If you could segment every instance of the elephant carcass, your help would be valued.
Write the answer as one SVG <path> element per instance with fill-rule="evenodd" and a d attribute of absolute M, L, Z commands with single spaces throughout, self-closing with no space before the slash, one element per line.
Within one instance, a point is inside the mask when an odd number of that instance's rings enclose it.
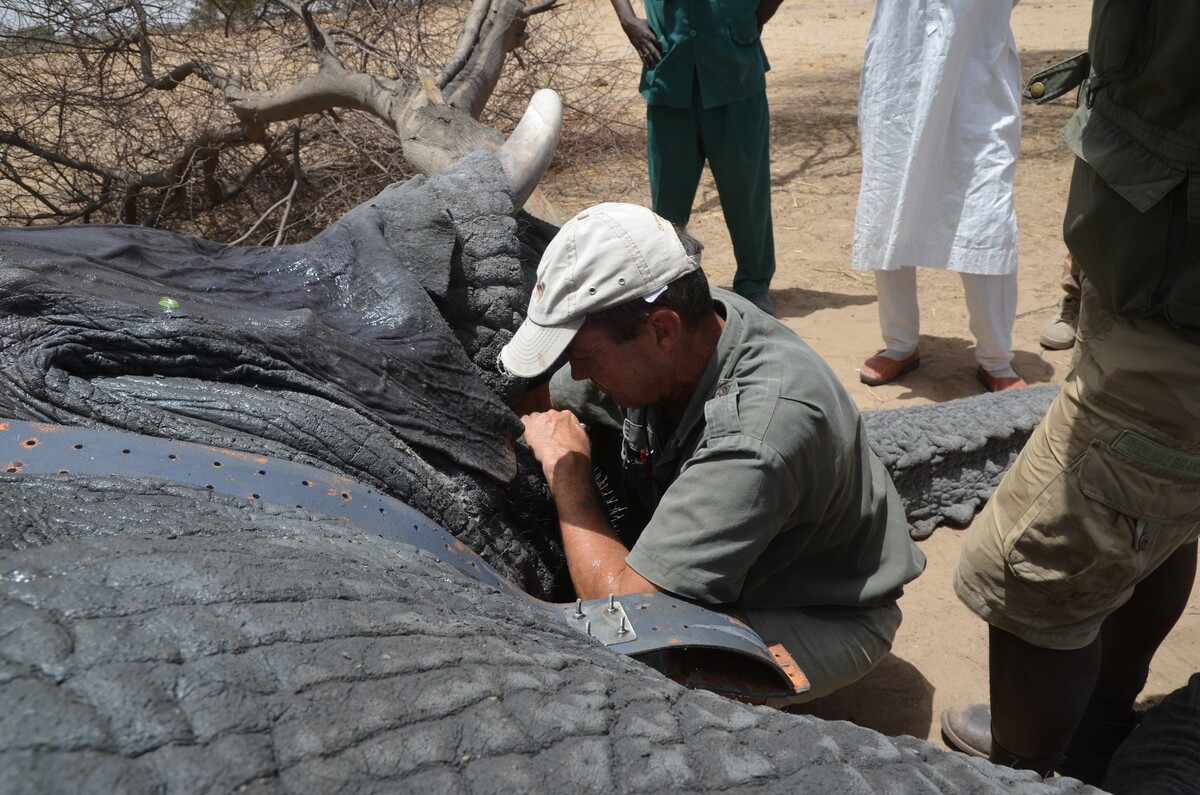
<path fill-rule="evenodd" d="M 438 175 L 392 186 L 307 243 L 277 248 L 241 248 L 136 227 L 86 226 L 0 230 L 0 417 L 107 427 L 275 456 L 332 469 L 386 491 L 440 522 L 522 587 L 537 595 L 551 595 L 562 581 L 562 557 L 551 534 L 531 533 L 521 517 L 538 509 L 520 489 L 513 446 L 521 425 L 502 400 L 519 386 L 497 373 L 494 357 L 523 311 L 538 256 L 553 229 L 514 209 L 508 178 L 495 157 L 481 153 Z"/>
<path fill-rule="evenodd" d="M 1048 781 L 943 751 L 912 737 L 888 738 L 857 726 L 746 705 L 682 687 L 533 609 L 406 545 L 392 543 L 303 509 L 262 505 L 162 479 L 0 474 L 0 792 L 12 793 L 76 792 L 177 793 L 209 791 L 324 793 L 421 792 L 971 792 L 1026 793 L 1091 791 L 1070 779 Z"/>
<path fill-rule="evenodd" d="M 938 526 L 966 527 L 989 498 L 1058 393 L 1057 385 L 1045 385 L 908 408 L 868 411 L 862 415 L 872 447 L 890 473 L 903 502 L 912 536 L 919 541 L 928 537 Z"/>
<path fill-rule="evenodd" d="M 751 788 L 785 791 L 1085 791 L 1073 782 L 1047 782 L 940 751 L 925 743 L 737 703 L 683 688 L 409 546 L 386 541 L 304 508 L 239 499 L 163 478 L 13 473 L 0 478 L 0 791 L 563 791 L 643 791 Z M 510 163 L 478 154 L 434 178 L 394 186 L 307 244 L 279 249 L 239 249 L 127 227 L 5 231 L 0 236 L 0 414 L 13 418 L 115 428 L 310 463 L 392 493 L 439 521 L 528 591 L 553 591 L 561 554 L 520 515 L 549 509 L 528 500 L 513 442 L 519 427 L 503 401 L 526 385 L 508 382 L 493 369 L 496 350 L 520 319 L 537 255 L 552 230 L 515 211 Z"/>

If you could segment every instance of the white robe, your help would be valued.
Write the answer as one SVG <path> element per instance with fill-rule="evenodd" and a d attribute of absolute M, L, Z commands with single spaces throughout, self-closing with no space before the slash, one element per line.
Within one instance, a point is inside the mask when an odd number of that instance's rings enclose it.
<path fill-rule="evenodd" d="M 1010 24 L 1012 0 L 876 0 L 863 63 L 859 115 L 863 170 L 855 227 L 853 266 L 857 271 L 923 266 L 981 275 L 1007 275 L 1017 272 L 1016 219 L 1012 191 L 1020 140 L 1020 65 Z"/>

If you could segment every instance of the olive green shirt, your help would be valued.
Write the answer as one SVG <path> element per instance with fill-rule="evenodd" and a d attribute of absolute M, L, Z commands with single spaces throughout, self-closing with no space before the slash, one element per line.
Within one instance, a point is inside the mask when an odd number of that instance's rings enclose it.
<path fill-rule="evenodd" d="M 887 473 L 870 448 L 858 409 L 827 364 L 794 333 L 731 292 L 712 290 L 727 319 L 717 349 L 677 428 L 670 429 L 659 405 L 629 409 L 623 415 L 625 476 L 654 513 L 626 559 L 630 567 L 665 591 L 707 603 L 736 603 L 744 607 L 873 606 L 896 600 L 905 584 L 921 573 L 926 558 L 911 540 L 901 502 Z M 578 407 L 584 418 L 600 422 L 613 405 L 596 405 L 599 393 L 571 380 L 567 367 L 552 380 L 552 398 L 560 408 L 576 408 L 572 401 L 589 394 L 594 405 Z"/>
<path fill-rule="evenodd" d="M 1190 222 L 1200 221 L 1200 79 L 1200 4 L 1190 0 L 1095 0 L 1089 45 L 1093 74 L 1084 87 L 1079 109 L 1063 133 L 1075 154 L 1095 168 L 1105 181 L 1141 212 L 1145 212 L 1184 180 L 1190 181 L 1188 214 Z"/>
<path fill-rule="evenodd" d="M 1194 0 L 1095 0 L 1089 46 L 1093 74 L 1081 89 L 1080 107 L 1063 132 L 1074 153 L 1099 177 L 1099 181 L 1077 166 L 1064 223 L 1064 237 L 1073 255 L 1109 307 L 1121 315 L 1157 318 L 1188 340 L 1200 343 L 1200 254 L 1195 227 L 1200 221 L 1200 45 L 1200 4 Z"/>
<path fill-rule="evenodd" d="M 647 22 L 657 37 L 663 57 L 657 65 L 643 70 L 639 89 L 648 104 L 680 108 L 692 108 L 694 92 L 699 96 L 703 110 L 759 96 L 766 91 L 765 73 L 770 67 L 760 41 L 756 15 L 757 3 L 744 0 L 644 0 Z"/>

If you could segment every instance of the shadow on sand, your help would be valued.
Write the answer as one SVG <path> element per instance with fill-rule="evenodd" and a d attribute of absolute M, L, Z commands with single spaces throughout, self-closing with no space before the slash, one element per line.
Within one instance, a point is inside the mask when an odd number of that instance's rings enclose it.
<path fill-rule="evenodd" d="M 827 720 L 845 720 L 890 736 L 909 735 L 923 739 L 928 736 L 934 718 L 932 711 L 934 688 L 915 666 L 894 654 L 889 654 L 874 670 L 861 680 L 826 697 L 813 702 L 786 708 L 788 712 L 809 715 Z"/>

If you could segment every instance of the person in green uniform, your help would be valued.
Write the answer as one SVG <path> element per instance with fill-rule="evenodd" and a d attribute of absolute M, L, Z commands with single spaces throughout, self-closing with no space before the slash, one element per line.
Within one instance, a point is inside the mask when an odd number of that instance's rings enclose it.
<path fill-rule="evenodd" d="M 770 188 L 769 119 L 765 75 L 770 66 L 760 40 L 760 32 L 783 0 L 761 0 L 757 3 L 732 0 L 644 0 L 646 19 L 637 18 L 628 0 L 611 0 L 618 17 L 643 66 L 639 89 L 647 104 L 647 148 L 652 210 L 676 224 L 686 227 L 704 164 L 707 160 L 714 177 L 737 264 L 732 289 L 772 316 L 775 310 L 767 292 L 775 270 L 775 259 Z"/>
<path fill-rule="evenodd" d="M 1080 107 L 1063 132 L 1076 157 L 1064 223 L 1064 239 L 1082 274 L 1076 353 L 1069 379 L 967 536 L 953 586 L 960 600 L 989 624 L 990 703 L 954 706 L 941 715 L 942 732 L 953 747 L 1007 766 L 1060 773 L 1103 787 L 1113 752 L 1138 723 L 1132 706 L 1145 685 L 1153 656 L 1185 610 L 1196 574 L 1200 513 L 1200 85 L 1200 5 L 1192 0 L 1094 0 L 1089 46 L 1091 74 L 1081 91 Z M 1044 72 L 1047 80 L 1075 72 L 1067 61 Z"/>
<path fill-rule="evenodd" d="M 823 696 L 864 676 L 887 654 L 902 616 L 897 601 L 905 584 L 922 572 L 926 558 L 911 540 L 902 505 L 890 477 L 870 448 L 858 408 L 825 362 L 791 331 L 734 293 L 710 287 L 699 265 L 700 244 L 649 209 L 629 204 L 605 203 L 583 211 L 561 228 L 542 256 L 526 320 L 501 353 L 501 365 L 512 374 L 533 378 L 566 361 L 551 379 L 547 396 L 525 403 L 524 440 L 541 463 L 555 501 L 570 575 L 578 596 L 589 599 L 618 594 L 664 591 L 708 604 L 736 606 L 766 642 L 783 644 L 810 681 L 811 691 L 786 703 Z M 593 449 L 581 417 L 594 435 L 605 425 L 619 441 L 623 476 L 629 491 L 650 513 L 648 522 L 630 549 L 611 527 L 593 485 Z"/>

